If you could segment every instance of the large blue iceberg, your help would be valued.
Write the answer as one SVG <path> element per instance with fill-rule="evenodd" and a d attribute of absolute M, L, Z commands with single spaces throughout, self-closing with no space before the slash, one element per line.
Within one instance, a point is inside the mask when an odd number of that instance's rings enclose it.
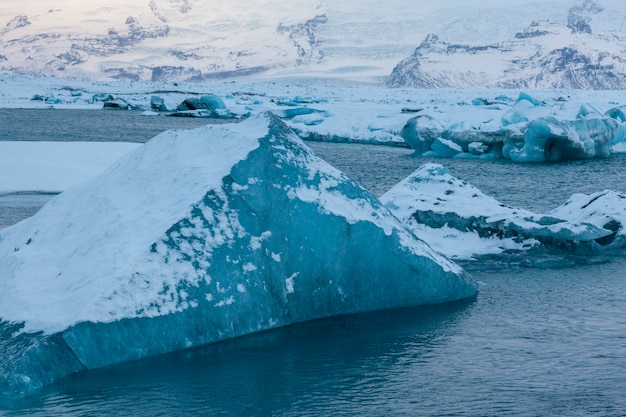
<path fill-rule="evenodd" d="M 20 397 L 67 374 L 204 344 L 316 318 L 399 307 L 452 301 L 476 295 L 476 286 L 467 273 L 419 239 L 367 191 L 315 155 L 278 117 L 266 113 L 238 124 L 211 125 L 192 131 L 172 131 L 163 133 L 121 159 L 102 175 L 53 199 L 36 215 L 0 232 L 0 398 Z"/>

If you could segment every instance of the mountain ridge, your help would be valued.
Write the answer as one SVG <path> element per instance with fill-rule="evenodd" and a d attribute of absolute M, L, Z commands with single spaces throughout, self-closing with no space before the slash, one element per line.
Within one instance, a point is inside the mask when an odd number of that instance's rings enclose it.
<path fill-rule="evenodd" d="M 626 49 L 626 37 L 616 32 L 592 32 L 590 15 L 600 13 L 603 9 L 591 0 L 587 0 L 569 9 L 567 25 L 546 20 L 534 21 L 524 31 L 516 33 L 512 39 L 491 44 L 474 46 L 444 42 L 435 34 L 429 34 L 415 50 L 413 54 L 396 65 L 386 82 L 389 87 L 448 88 L 482 87 L 491 88 L 545 88 L 626 89 L 626 59 L 622 58 Z"/>
<path fill-rule="evenodd" d="M 61 78 L 86 79 L 108 78 L 113 80 L 146 81 L 181 81 L 200 82 L 212 79 L 251 74 L 285 66 L 298 67 L 320 58 L 315 26 L 326 23 L 325 4 L 316 0 L 305 0 L 296 11 L 266 0 L 259 6 L 247 11 L 242 7 L 240 11 L 228 5 L 212 5 L 211 10 L 217 17 L 211 19 L 206 16 L 207 9 L 201 0 L 151 0 L 148 5 L 126 5 L 120 0 L 111 0 L 110 6 L 96 8 L 85 5 L 44 11 L 32 8 L 30 13 L 13 16 L 0 31 L 0 42 L 3 46 L 0 71 L 12 73 L 40 73 Z M 263 5 L 267 9 L 259 16 Z"/>
<path fill-rule="evenodd" d="M 495 0 L 484 0 L 478 4 L 469 4 L 463 0 L 422 0 L 417 4 L 410 0 L 390 0 L 384 9 L 374 0 L 302 0 L 296 3 L 275 0 L 233 1 L 208 4 L 199 0 L 146 0 L 130 3 L 125 0 L 107 0 L 96 5 L 66 0 L 59 0 L 52 9 L 38 0 L 21 0 L 19 4 L 6 2 L 0 5 L 0 73 L 23 74 L 40 74 L 57 78 L 87 81 L 111 81 L 210 82 L 221 79 L 256 78 L 281 78 L 334 79 L 383 83 L 397 64 L 412 53 L 429 32 L 452 44 L 491 45 L 503 39 L 514 39 L 532 20 L 545 19 L 565 25 L 580 24 L 582 30 L 593 25 L 626 36 L 623 7 L 617 0 L 596 0 L 602 7 L 569 0 L 557 0 L 549 3 L 533 0 L 505 3 Z"/>

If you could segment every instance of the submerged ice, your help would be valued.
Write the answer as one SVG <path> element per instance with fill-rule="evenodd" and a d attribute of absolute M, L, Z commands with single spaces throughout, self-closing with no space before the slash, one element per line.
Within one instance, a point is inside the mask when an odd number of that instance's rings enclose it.
<path fill-rule="evenodd" d="M 279 118 L 265 113 L 238 124 L 206 126 L 195 131 L 167 131 L 127 155 L 94 180 L 64 192 L 42 208 L 37 215 L 0 232 L 0 350 L 0 397 L 18 397 L 70 373 L 172 351 L 316 318 L 404 306 L 445 302 L 474 296 L 477 286 L 461 268 L 430 248 L 388 211 L 377 198 L 316 156 Z"/>

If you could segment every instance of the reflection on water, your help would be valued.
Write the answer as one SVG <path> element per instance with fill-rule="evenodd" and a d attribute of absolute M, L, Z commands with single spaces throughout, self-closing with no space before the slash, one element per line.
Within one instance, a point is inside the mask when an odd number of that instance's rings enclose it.
<path fill-rule="evenodd" d="M 332 415 L 334 409 L 356 414 L 365 407 L 387 407 L 388 396 L 379 395 L 393 379 L 404 378 L 416 365 L 428 363 L 435 351 L 445 345 L 470 302 L 406 309 L 320 320 L 240 338 L 199 349 L 167 355 L 69 377 L 44 391 L 37 401 L 39 410 L 43 413 L 53 410 L 70 416 L 93 411 L 95 399 L 106 399 L 106 404 L 99 404 L 108 415 L 215 415 L 222 413 L 244 415 L 306 415 L 307 411 L 314 410 L 321 415 Z M 38 415 L 31 405 L 30 415 Z"/>
<path fill-rule="evenodd" d="M 189 129 L 205 125 L 210 121 L 206 119 L 170 117 L 166 116 L 143 116 L 140 111 L 93 110 L 47 109 L 0 109 L 0 140 L 18 141 L 100 141 L 123 142 L 145 142 L 165 130 L 172 129 Z"/>

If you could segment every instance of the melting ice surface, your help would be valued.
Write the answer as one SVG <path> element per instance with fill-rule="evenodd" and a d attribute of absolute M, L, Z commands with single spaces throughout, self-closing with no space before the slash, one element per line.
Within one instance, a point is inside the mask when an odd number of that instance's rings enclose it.
<path fill-rule="evenodd" d="M 497 254 L 507 251 L 524 251 L 540 245 L 566 247 L 570 250 L 578 246 L 594 250 L 623 247 L 625 235 L 624 226 L 626 219 L 626 195 L 612 191 L 606 191 L 592 195 L 576 194 L 561 206 L 544 215 L 517 208 L 507 206 L 468 183 L 452 176 L 446 168 L 438 164 L 430 163 L 421 167 L 381 197 L 381 201 L 417 234 L 439 251 L 454 259 L 470 259 L 478 255 Z"/>
<path fill-rule="evenodd" d="M 279 118 L 267 113 L 238 124 L 205 127 L 192 131 L 168 131 L 128 154 L 95 179 L 61 193 L 34 216 L 0 232 L 0 286 L 0 397 L 19 397 L 70 373 L 186 348 L 316 318 L 404 306 L 446 302 L 475 295 L 476 283 L 460 268 L 419 239 L 367 191 L 317 157 Z"/>

